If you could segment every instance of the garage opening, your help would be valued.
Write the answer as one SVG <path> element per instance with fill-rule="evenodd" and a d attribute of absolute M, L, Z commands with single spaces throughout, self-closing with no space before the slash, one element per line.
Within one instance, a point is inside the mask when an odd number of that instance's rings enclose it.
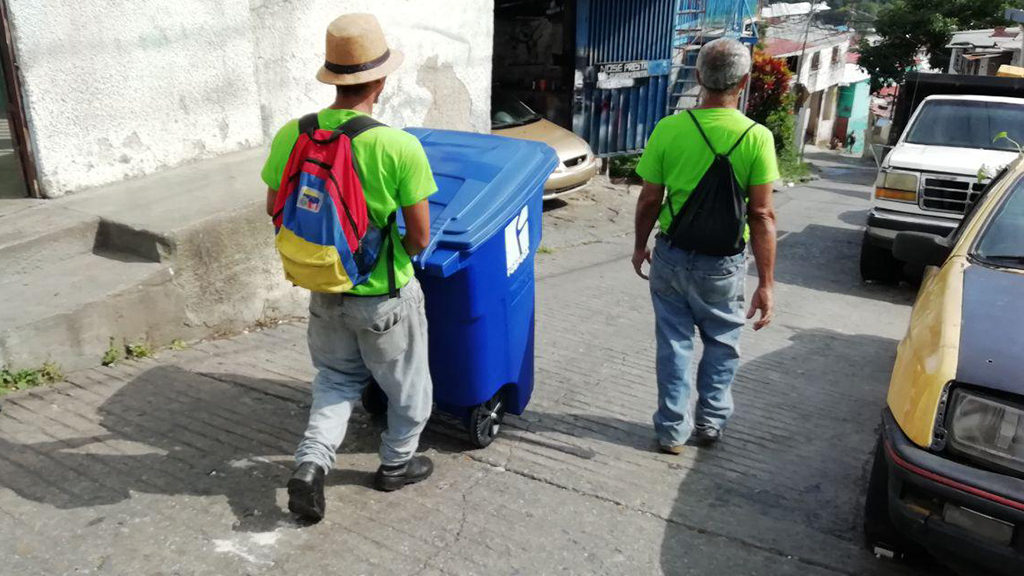
<path fill-rule="evenodd" d="M 641 2 L 624 2 L 620 0 L 497 0 L 495 8 L 495 31 L 492 116 L 495 128 L 517 117 L 516 109 L 525 114 L 527 108 L 550 122 L 551 126 L 571 131 L 586 143 L 594 157 L 605 158 L 641 152 L 655 124 L 668 112 L 670 88 L 673 76 L 672 60 L 678 31 L 677 12 L 680 0 L 645 0 Z"/>
<path fill-rule="evenodd" d="M 572 98 L 574 69 L 576 2 L 571 0 L 498 0 L 495 9 L 493 88 L 496 103 L 513 99 L 520 101 L 552 123 L 567 129 L 572 129 Z"/>

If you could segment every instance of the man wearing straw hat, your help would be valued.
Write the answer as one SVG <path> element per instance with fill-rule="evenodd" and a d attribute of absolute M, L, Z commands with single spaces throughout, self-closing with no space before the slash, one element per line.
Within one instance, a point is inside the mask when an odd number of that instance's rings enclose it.
<path fill-rule="evenodd" d="M 374 483 L 379 490 L 391 491 L 427 478 L 434 469 L 429 458 L 414 455 L 432 407 L 432 385 L 427 364 L 427 331 L 422 292 L 413 272 L 410 256 L 420 253 L 429 242 L 429 208 L 426 198 L 438 190 L 422 147 L 414 136 L 382 125 L 354 137 L 351 145 L 371 221 L 382 230 L 395 212 L 401 209 L 407 232 L 403 238 L 393 229 L 394 262 L 392 272 L 388 258 L 381 258 L 367 281 L 344 294 L 312 293 L 307 341 L 317 373 L 312 385 L 313 398 L 307 428 L 296 454 L 297 468 L 288 483 L 290 511 L 316 522 L 325 514 L 324 482 L 335 461 L 335 453 L 342 442 L 353 407 L 372 378 L 381 386 L 389 400 L 387 428 L 382 434 L 380 466 Z M 317 114 L 320 129 L 333 130 L 359 115 L 371 115 L 385 85 L 386 77 L 400 66 L 404 58 L 400 51 L 389 48 L 376 17 L 366 14 L 348 14 L 335 19 L 327 29 L 326 61 L 316 76 L 320 82 L 338 87 L 334 103 Z M 298 120 L 290 121 L 277 132 L 261 176 L 267 185 L 267 212 L 271 214 L 291 152 L 299 137 Z M 399 296 L 391 298 L 391 273 Z"/>

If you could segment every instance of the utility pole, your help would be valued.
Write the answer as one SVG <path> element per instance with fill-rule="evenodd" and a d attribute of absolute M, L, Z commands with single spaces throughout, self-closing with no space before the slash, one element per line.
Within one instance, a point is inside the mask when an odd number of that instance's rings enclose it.
<path fill-rule="evenodd" d="M 818 3 L 818 0 L 810 0 L 810 10 L 805 31 L 801 50 L 798 62 L 797 78 L 799 82 L 801 72 L 804 66 L 804 60 L 806 53 L 807 44 L 809 36 L 809 29 L 813 20 Z M 798 162 L 802 163 L 806 144 L 806 134 L 802 132 L 799 157 Z M 808 94 L 812 93 L 808 88 Z M 808 76 L 811 75 L 809 71 Z"/>

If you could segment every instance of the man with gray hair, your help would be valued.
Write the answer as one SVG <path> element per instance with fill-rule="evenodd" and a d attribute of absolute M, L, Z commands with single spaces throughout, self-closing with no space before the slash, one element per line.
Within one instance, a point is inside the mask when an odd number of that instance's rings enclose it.
<path fill-rule="evenodd" d="M 744 321 L 760 313 L 753 330 L 768 327 L 773 315 L 773 277 L 776 245 L 772 185 L 779 176 L 772 133 L 738 111 L 739 97 L 748 82 L 751 63 L 750 51 L 735 39 L 717 39 L 702 47 L 697 60 L 697 79 L 702 89 L 702 102 L 696 109 L 664 118 L 655 128 L 636 170 L 645 182 L 637 204 L 635 249 L 632 261 L 636 273 L 649 281 L 655 315 L 657 355 L 658 406 L 653 418 L 660 449 L 671 454 L 680 454 L 692 433 L 698 443 L 709 446 L 718 440 L 733 409 L 731 388 L 739 363 L 739 340 Z M 745 316 L 746 244 L 750 242 L 760 279 Z M 696 331 L 705 345 L 696 376 L 697 401 L 694 416 L 690 415 L 691 365 Z M 652 256 L 648 243 L 656 222 L 660 226 Z M 643 270 L 644 261 L 650 263 L 649 277 Z"/>

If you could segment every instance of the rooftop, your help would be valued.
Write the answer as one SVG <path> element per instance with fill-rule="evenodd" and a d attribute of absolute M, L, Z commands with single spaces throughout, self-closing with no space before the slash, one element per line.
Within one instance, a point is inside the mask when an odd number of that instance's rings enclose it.
<path fill-rule="evenodd" d="M 811 12 L 812 6 L 812 2 L 797 2 L 795 3 L 776 3 L 770 4 L 764 7 L 761 12 L 761 18 L 781 18 L 804 15 Z M 814 7 L 814 12 L 819 12 L 826 11 L 831 9 L 826 2 L 818 2 Z"/>
<path fill-rule="evenodd" d="M 956 31 L 953 35 L 947 47 L 956 48 L 993 49 L 997 51 L 1012 51 L 1021 49 L 1020 27 L 998 27 L 993 29 Z"/>
<path fill-rule="evenodd" d="M 799 54 L 803 48 L 805 40 L 807 48 L 811 48 L 847 44 L 852 36 L 844 30 L 814 22 L 808 27 L 807 16 L 796 19 L 788 20 L 769 27 L 765 40 L 766 50 L 772 57 L 782 57 Z"/>

